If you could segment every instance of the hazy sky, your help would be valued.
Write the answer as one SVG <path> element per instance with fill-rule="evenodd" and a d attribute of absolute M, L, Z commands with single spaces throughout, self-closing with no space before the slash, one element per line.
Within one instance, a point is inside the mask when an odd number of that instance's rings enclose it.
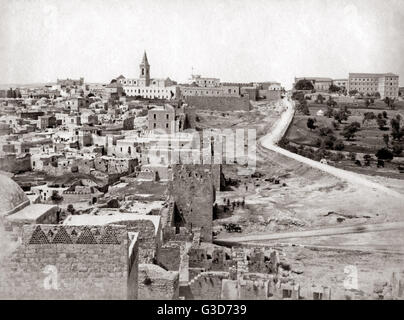
<path fill-rule="evenodd" d="M 205 76 L 219 77 L 223 81 L 279 81 L 289 89 L 295 76 L 322 76 L 336 78 L 346 78 L 349 72 L 393 72 L 400 75 L 400 83 L 404 86 L 404 0 L 396 0 L 242 0 L 62 0 L 0 0 L 0 83 L 25 83 L 55 81 L 57 77 L 77 78 L 83 76 L 88 82 L 106 82 L 121 74 L 127 77 L 138 77 L 141 57 L 146 49 L 151 67 L 151 77 L 167 77 L 179 81 L 184 81 L 189 78 L 193 67 L 195 73 Z"/>

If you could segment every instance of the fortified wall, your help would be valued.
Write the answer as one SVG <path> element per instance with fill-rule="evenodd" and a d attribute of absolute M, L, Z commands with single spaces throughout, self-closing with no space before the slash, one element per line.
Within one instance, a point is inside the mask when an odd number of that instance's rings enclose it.
<path fill-rule="evenodd" d="M 185 96 L 185 102 L 196 109 L 204 110 L 227 111 L 249 111 L 251 107 L 250 102 L 248 97 L 224 97 L 202 96 Z"/>

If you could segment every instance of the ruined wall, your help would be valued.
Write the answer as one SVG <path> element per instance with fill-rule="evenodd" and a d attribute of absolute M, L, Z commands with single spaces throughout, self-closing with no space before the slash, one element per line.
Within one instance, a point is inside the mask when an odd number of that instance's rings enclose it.
<path fill-rule="evenodd" d="M 125 227 L 116 226 L 98 227 L 87 227 L 51 225 L 28 225 L 24 227 L 22 244 L 12 254 L 2 261 L 0 276 L 0 297 L 7 299 L 125 299 L 137 296 L 137 283 L 131 283 L 129 276 L 130 262 L 128 258 L 128 235 Z M 132 275 L 132 279 L 137 278 Z"/>
<path fill-rule="evenodd" d="M 174 271 L 167 271 L 160 267 L 156 265 L 152 264 L 139 264 L 138 283 L 138 295 L 139 299 L 146 300 L 174 300 L 178 299 L 179 293 L 179 273 Z"/>
<path fill-rule="evenodd" d="M 208 251 L 206 247 L 201 247 L 197 245 L 193 245 L 189 250 L 189 268 L 202 268 L 207 271 L 229 271 L 230 268 L 236 267 L 237 261 L 241 261 L 246 264 L 247 272 L 269 274 L 276 274 L 279 263 L 279 256 L 276 250 L 266 250 L 262 248 L 244 249 L 233 248 L 232 250 L 222 247 L 215 247 Z"/>
<path fill-rule="evenodd" d="M 163 266 L 168 270 L 174 271 L 178 271 L 180 267 L 181 257 L 181 242 L 177 241 L 170 241 L 161 246 L 159 253 L 157 258 L 159 265 Z"/>
<path fill-rule="evenodd" d="M 271 101 L 273 100 L 277 100 L 281 98 L 281 91 L 279 90 L 259 90 L 258 93 L 259 97 L 263 98 L 263 99 Z"/>
<path fill-rule="evenodd" d="M 138 255 L 139 259 L 139 263 L 152 263 L 154 258 L 159 250 L 161 245 L 160 240 L 160 236 L 161 230 L 157 230 L 157 235 L 153 222 L 149 220 L 130 220 L 126 221 L 120 221 L 113 224 L 118 225 L 125 225 L 129 232 L 138 232 L 139 253 Z"/>
<path fill-rule="evenodd" d="M 23 157 L 19 157 L 17 158 L 15 154 L 10 154 L 12 155 L 5 155 L 1 157 L 0 158 L 0 170 L 13 173 L 17 173 L 21 172 L 30 171 L 32 167 L 31 166 L 31 156 L 28 154 Z"/>
<path fill-rule="evenodd" d="M 190 281 L 189 286 L 190 290 L 189 291 L 191 295 L 189 298 L 191 299 L 200 300 L 208 299 L 209 300 L 221 300 L 222 284 L 222 279 L 228 279 L 229 275 L 228 272 L 203 272 L 198 275 Z"/>
<path fill-rule="evenodd" d="M 191 106 L 197 109 L 205 110 L 228 111 L 249 111 L 251 106 L 250 107 L 250 102 L 248 97 L 221 97 L 199 96 L 185 96 L 185 102 Z"/>
<path fill-rule="evenodd" d="M 173 225 L 182 226 L 186 226 L 190 231 L 194 228 L 201 228 L 201 240 L 211 242 L 212 238 L 213 200 L 214 202 L 214 188 L 211 170 L 199 165 L 176 165 L 172 167 L 173 173 L 173 179 L 169 186 L 169 192 L 175 202 L 177 209 L 174 213 Z"/>

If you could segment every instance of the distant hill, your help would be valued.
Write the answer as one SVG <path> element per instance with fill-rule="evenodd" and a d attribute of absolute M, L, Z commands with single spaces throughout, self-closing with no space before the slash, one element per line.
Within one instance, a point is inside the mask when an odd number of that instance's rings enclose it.
<path fill-rule="evenodd" d="M 54 85 L 57 83 L 55 82 L 52 82 L 48 83 L 39 83 L 21 84 L 0 84 L 0 89 L 5 90 L 3 89 L 16 88 L 16 87 L 23 88 L 31 88 L 43 86 L 48 85 Z"/>

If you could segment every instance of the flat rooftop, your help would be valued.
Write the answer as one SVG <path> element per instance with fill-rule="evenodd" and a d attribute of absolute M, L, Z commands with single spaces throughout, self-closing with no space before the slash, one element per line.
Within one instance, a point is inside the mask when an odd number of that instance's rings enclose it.
<path fill-rule="evenodd" d="M 57 206 L 48 204 L 32 204 L 25 207 L 21 210 L 15 213 L 8 216 L 7 217 L 8 220 L 13 221 L 25 221 L 30 222 L 35 221 L 42 216 L 55 208 L 57 208 Z"/>
<path fill-rule="evenodd" d="M 66 218 L 63 224 L 65 225 L 74 226 L 91 225 L 100 226 L 125 221 L 134 221 L 147 220 L 151 221 L 154 225 L 156 235 L 160 222 L 160 216 L 154 215 L 143 215 L 132 213 L 117 213 L 113 212 L 112 214 L 96 215 L 82 214 L 84 215 L 72 215 Z"/>

